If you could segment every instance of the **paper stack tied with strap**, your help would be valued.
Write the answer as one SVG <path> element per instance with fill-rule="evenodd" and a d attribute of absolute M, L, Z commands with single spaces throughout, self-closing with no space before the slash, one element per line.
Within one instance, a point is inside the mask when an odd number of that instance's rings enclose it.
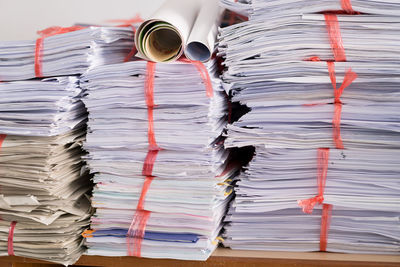
<path fill-rule="evenodd" d="M 125 23 L 125 24 L 113 27 L 105 27 L 93 26 L 85 27 L 81 26 L 63 27 L 54 26 L 38 32 L 39 36 L 37 40 L 18 41 L 4 41 L 0 42 L 0 81 L 5 81 L 24 80 L 34 78 L 49 77 L 63 75 L 71 75 L 83 73 L 87 68 L 99 65 L 123 62 L 130 53 L 135 48 L 133 38 L 136 27 Z"/>
<path fill-rule="evenodd" d="M 81 233 L 88 226 L 91 213 L 90 203 L 86 194 L 91 188 L 90 179 L 81 158 L 84 154 L 82 147 L 86 131 L 87 112 L 81 99 L 82 91 L 79 87 L 79 78 L 71 76 L 38 80 L 7 82 L 0 83 L 0 92 L 3 97 L 0 103 L 0 248 L 0 256 L 14 255 L 50 261 L 66 265 L 74 263 L 84 252 Z"/>
<path fill-rule="evenodd" d="M 396 1 L 341 1 L 263 1 L 259 0 L 231 2 L 223 0 L 223 5 L 249 17 L 249 21 L 221 29 L 219 40 L 219 54 L 224 57 L 226 69 L 223 75 L 224 87 L 234 96 L 232 100 L 246 106 L 250 111 L 228 128 L 226 147 L 256 146 L 255 155 L 235 188 L 236 196 L 225 220 L 228 224 L 224 244 L 235 249 L 302 251 L 324 251 L 358 253 L 400 254 L 400 189 L 399 185 L 400 165 L 400 3 Z"/>
<path fill-rule="evenodd" d="M 187 60 L 180 60 L 171 64 L 148 62 L 140 60 L 127 63 L 111 65 L 94 68 L 82 76 L 81 83 L 87 94 L 84 100 L 89 112 L 88 135 L 84 147 L 88 151 L 87 162 L 94 177 L 95 185 L 91 204 L 97 209 L 91 220 L 91 230 L 84 232 L 89 255 L 116 256 L 130 256 L 160 258 L 171 258 L 189 260 L 206 260 L 217 246 L 222 225 L 221 221 L 226 211 L 232 192 L 231 181 L 238 172 L 240 166 L 231 161 L 231 152 L 223 148 L 224 139 L 222 135 L 228 116 L 227 97 L 216 74 L 216 60 L 211 60 L 205 65 Z"/>

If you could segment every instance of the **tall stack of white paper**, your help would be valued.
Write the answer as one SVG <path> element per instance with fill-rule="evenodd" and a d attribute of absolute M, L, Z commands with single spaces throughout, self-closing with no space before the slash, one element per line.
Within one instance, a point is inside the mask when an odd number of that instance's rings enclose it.
<path fill-rule="evenodd" d="M 81 74 L 88 68 L 99 65 L 123 62 L 134 46 L 133 38 L 134 34 L 133 27 L 129 26 L 121 27 L 94 27 L 92 26 L 69 32 L 62 33 L 63 28 L 55 27 L 54 33 L 60 32 L 60 34 L 44 37 L 42 50 L 36 40 L 18 41 L 6 41 L 0 42 L 0 81 L 7 81 L 31 79 L 37 76 L 35 69 L 40 62 L 42 70 L 41 77 L 48 77 L 66 75 Z"/>
<path fill-rule="evenodd" d="M 84 155 L 81 145 L 85 138 L 87 114 L 81 99 L 82 94 L 77 77 L 69 76 L 39 80 L 0 83 L 0 92 L 3 97 L 0 101 L 0 129 L 2 142 L 0 152 L 0 252 L 0 256 L 11 255 L 35 258 L 66 264 L 73 264 L 84 251 L 81 234 L 88 225 L 91 209 L 86 193 L 90 188 L 90 181 L 85 166 L 80 159 Z"/>
<path fill-rule="evenodd" d="M 221 220 L 225 214 L 232 190 L 229 183 L 238 170 L 238 166 L 228 165 L 230 155 L 229 151 L 223 149 L 223 140 L 221 136 L 227 121 L 227 99 L 219 80 L 215 75 L 216 61 L 210 61 L 206 66 L 212 81 L 213 98 L 207 97 L 205 85 L 197 68 L 193 64 L 178 62 L 171 64 L 160 63 L 155 65 L 153 118 L 155 139 L 161 149 L 156 155 L 152 172 L 153 179 L 144 200 L 144 210 L 151 212 L 140 247 L 142 257 L 206 260 L 218 243 L 217 238 L 222 227 Z M 85 147 L 88 151 L 87 162 L 94 175 L 95 188 L 93 192 L 92 205 L 98 209 L 90 221 L 93 232 L 86 240 L 89 255 L 116 256 L 130 256 L 129 247 L 128 230 L 133 220 L 144 183 L 148 179 L 143 174 L 144 163 L 149 154 L 148 132 L 150 123 L 145 91 L 146 69 L 147 64 L 156 64 L 143 61 L 136 61 L 127 63 L 111 65 L 94 68 L 84 75 L 80 81 L 87 92 L 84 101 L 89 111 L 88 134 Z M 135 242 L 142 237 L 135 236 Z"/>
<path fill-rule="evenodd" d="M 220 40 L 220 53 L 225 59 L 226 70 L 223 76 L 224 86 L 233 96 L 233 100 L 245 105 L 252 110 L 228 128 L 228 138 L 224 144 L 228 147 L 256 146 L 255 156 L 235 188 L 236 195 L 227 217 L 226 238 L 225 245 L 238 249 L 301 251 L 320 251 L 321 216 L 322 205 L 317 204 L 312 215 L 303 213 L 297 201 L 318 196 L 317 174 L 318 170 L 318 149 L 330 148 L 323 202 L 333 206 L 329 229 L 327 251 L 362 253 L 398 254 L 400 250 L 400 190 L 398 178 L 400 174 L 400 121 L 399 117 L 400 103 L 400 57 L 400 4 L 396 1 L 351 1 L 354 10 L 365 14 L 337 15 L 339 30 L 334 30 L 337 37 L 340 33 L 345 53 L 345 62 L 326 63 L 334 59 L 324 15 L 318 13 L 343 9 L 339 1 L 268 1 L 255 0 L 236 3 L 223 2 L 237 12 L 250 15 L 249 21 L 221 29 Z M 332 77 L 333 72 L 328 69 L 333 66 L 336 79 L 336 89 L 340 88 L 344 80 L 348 80 L 351 72 L 357 75 L 346 85 L 340 98 L 341 105 L 335 101 Z M 345 149 L 337 149 L 333 131 L 335 120 L 340 120 L 340 135 Z"/>

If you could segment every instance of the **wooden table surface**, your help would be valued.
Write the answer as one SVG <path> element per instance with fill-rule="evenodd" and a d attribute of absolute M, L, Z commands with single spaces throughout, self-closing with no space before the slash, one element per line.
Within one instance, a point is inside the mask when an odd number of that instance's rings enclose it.
<path fill-rule="evenodd" d="M 135 266 L 146 267 L 170 266 L 185 267 L 237 267 L 268 266 L 291 267 L 319 266 L 328 267 L 350 266 L 361 267 L 383 266 L 400 267 L 400 256 L 384 255 L 341 254 L 337 253 L 322 253 L 318 252 L 308 253 L 280 252 L 247 251 L 222 248 L 218 248 L 206 262 L 169 260 L 165 259 L 149 259 L 130 257 L 114 257 L 92 256 L 82 256 L 80 260 L 76 263 L 76 266 L 96 266 L 119 267 Z M 0 257 L 0 266 L 25 267 L 43 267 L 60 266 L 42 261 L 19 257 L 13 257 Z"/>

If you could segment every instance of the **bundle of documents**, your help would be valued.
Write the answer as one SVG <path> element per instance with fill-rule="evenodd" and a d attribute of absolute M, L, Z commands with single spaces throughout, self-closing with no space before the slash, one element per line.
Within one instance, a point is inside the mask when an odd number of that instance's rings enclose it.
<path fill-rule="evenodd" d="M 321 206 L 316 205 L 312 214 L 305 214 L 297 204 L 298 200 L 311 198 L 317 194 L 316 177 L 316 158 L 317 154 L 315 149 L 271 149 L 257 146 L 255 157 L 235 187 L 236 197 L 225 220 L 231 223 L 226 228 L 225 245 L 235 249 L 275 250 L 294 251 L 318 251 L 320 247 Z M 332 216 L 330 222 L 327 250 L 333 252 L 399 254 L 400 238 L 399 218 L 400 196 L 398 183 L 400 156 L 398 149 L 353 149 L 343 150 L 331 149 L 329 158 L 324 199 L 324 203 L 333 204 Z"/>
<path fill-rule="evenodd" d="M 254 1 L 223 2 L 223 6 L 230 7 L 237 13 L 250 15 L 249 21 L 221 29 L 219 53 L 225 58 L 226 70 L 223 75 L 224 87 L 233 96 L 232 100 L 246 106 L 250 111 L 229 127 L 225 147 L 256 146 L 255 156 L 238 180 L 235 188 L 236 198 L 232 203 L 226 220 L 225 245 L 237 249 L 304 251 L 332 251 L 336 252 L 398 254 L 400 250 L 400 189 L 398 184 L 400 149 L 400 89 L 399 69 L 400 3 L 396 1 L 352 1 L 348 7 L 339 4 L 349 1 Z M 342 15 L 336 15 L 333 11 L 342 9 Z"/>
<path fill-rule="evenodd" d="M 220 0 L 221 6 L 234 11 L 243 15 L 250 16 L 252 20 L 255 18 L 260 18 L 264 16 L 268 13 L 268 16 L 272 14 L 278 15 L 278 13 L 293 14 L 316 13 L 327 11 L 337 11 L 342 10 L 354 12 L 355 11 L 366 14 L 374 14 L 398 16 L 400 9 L 397 0 L 386 0 L 382 1 L 370 0 L 362 0 L 340 1 L 325 0 L 313 1 L 311 5 L 309 0 L 228 0 Z M 346 6 L 346 2 L 350 2 L 350 5 Z"/>
<path fill-rule="evenodd" d="M 88 136 L 84 146 L 88 152 L 87 161 L 90 169 L 94 174 L 95 187 L 93 192 L 92 205 L 98 209 L 91 220 L 91 229 L 86 240 L 89 255 L 116 256 L 136 256 L 158 258 L 170 258 L 190 260 L 206 260 L 217 245 L 219 233 L 222 227 L 221 220 L 225 214 L 232 190 L 229 183 L 237 173 L 239 167 L 231 163 L 229 151 L 223 149 L 223 139 L 221 135 L 226 124 L 228 113 L 227 98 L 215 73 L 217 63 L 213 60 L 207 63 L 205 70 L 210 77 L 212 90 L 207 97 L 206 81 L 202 79 L 197 65 L 189 62 L 178 62 L 169 64 L 140 61 L 97 67 L 87 72 L 81 79 L 82 86 L 87 92 L 84 101 L 89 111 Z M 148 66 L 154 66 L 154 91 L 151 97 L 145 86 L 149 80 Z M 154 141 L 160 149 L 154 151 L 150 146 L 150 131 L 154 132 Z M 141 212 L 150 215 L 146 223 L 140 222 L 137 215 Z M 132 225 L 140 224 L 141 229 L 133 229 L 143 234 L 130 236 Z M 154 106 L 148 106 L 149 97 L 153 98 Z M 140 253 L 130 254 L 131 246 Z M 138 209 L 138 203 L 143 203 L 143 210 Z"/>
<path fill-rule="evenodd" d="M 334 144 L 332 136 L 332 122 L 335 109 L 332 84 L 326 62 L 299 61 L 291 63 L 279 63 L 263 66 L 256 63 L 253 71 L 247 66 L 241 74 L 247 76 L 232 76 L 225 72 L 225 80 L 231 88 L 241 88 L 234 93 L 233 101 L 237 101 L 248 106 L 252 111 L 243 116 L 239 122 L 229 126 L 229 137 L 225 143 L 227 147 L 266 144 L 271 148 L 275 147 L 292 148 L 305 148 L 332 147 Z M 400 74 L 399 63 L 345 62 L 334 62 L 336 77 L 339 86 L 349 68 L 356 73 L 358 77 L 343 92 L 340 99 L 343 104 L 341 108 L 341 134 L 345 148 L 362 147 L 379 147 L 400 148 L 400 126 L 398 114 L 400 107 L 400 94 L 398 88 L 400 81 Z M 388 72 L 395 77 L 389 77 Z"/>
<path fill-rule="evenodd" d="M 243 76 L 241 81 L 250 76 L 254 80 L 266 74 L 264 67 L 274 66 L 275 73 L 267 72 L 271 75 L 284 74 L 281 70 L 281 64 L 294 64 L 316 56 L 325 61 L 334 59 L 327 31 L 326 19 L 324 14 L 313 14 L 301 13 L 298 9 L 296 15 L 284 12 L 268 13 L 268 19 L 261 17 L 221 29 L 219 50 L 221 55 L 226 57 L 225 65 L 229 67 L 225 76 Z M 371 65 L 386 63 L 398 64 L 400 48 L 398 44 L 400 40 L 400 16 L 368 15 L 337 15 L 338 22 L 345 52 L 345 57 L 342 61 L 363 63 L 364 69 Z M 393 69 L 393 66 L 377 65 L 378 69 L 383 68 Z M 309 72 L 308 68 L 302 71 Z"/>
<path fill-rule="evenodd" d="M 84 154 L 81 147 L 85 137 L 87 114 L 81 99 L 82 95 L 78 77 L 64 77 L 25 81 L 0 83 L 0 91 L 3 96 L 0 105 L 0 130 L 1 134 L 0 165 L 0 215 L 2 219 L 0 223 L 0 238 L 1 245 L 0 256 L 13 255 L 36 258 L 64 264 L 73 264 L 84 251 L 80 234 L 88 226 L 91 208 L 86 193 L 90 188 L 90 179 L 81 158 Z"/>
<path fill-rule="evenodd" d="M 6 41 L 0 42 L 0 81 L 24 80 L 39 77 L 50 77 L 63 75 L 82 74 L 87 68 L 99 65 L 123 62 L 127 56 L 134 47 L 133 34 L 134 36 L 134 28 L 130 26 L 120 27 L 83 27 L 75 26 L 67 28 L 55 27 L 44 30 L 38 40 L 24 41 Z"/>

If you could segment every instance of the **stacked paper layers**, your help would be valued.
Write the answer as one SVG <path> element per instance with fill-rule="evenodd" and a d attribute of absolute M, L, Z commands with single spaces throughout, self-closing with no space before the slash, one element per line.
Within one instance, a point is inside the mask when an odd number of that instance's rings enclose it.
<path fill-rule="evenodd" d="M 235 95 L 231 101 L 238 101 L 248 106 L 252 111 L 243 116 L 239 122 L 229 126 L 229 137 L 225 144 L 229 146 L 240 146 L 266 144 L 270 147 L 299 148 L 307 148 L 330 147 L 334 145 L 333 139 L 332 122 L 335 110 L 334 93 L 326 62 L 297 61 L 289 64 L 283 63 L 262 67 L 252 73 L 250 69 L 246 67 L 244 76 L 237 77 L 226 74 L 226 81 L 232 89 L 238 88 L 238 92 L 231 91 Z M 377 147 L 400 148 L 400 123 L 398 113 L 400 109 L 400 72 L 399 63 L 388 64 L 380 63 L 343 62 L 334 62 L 338 87 L 344 79 L 346 70 L 351 68 L 358 76 L 349 87 L 345 88 L 340 99 L 343 104 L 341 108 L 341 134 L 345 148 L 362 147 Z"/>
<path fill-rule="evenodd" d="M 0 129 L 2 141 L 0 153 L 0 217 L 0 240 L 1 244 L 0 255 L 13 255 L 43 259 L 64 264 L 73 264 L 84 251 L 80 234 L 89 223 L 90 211 L 90 204 L 85 194 L 90 188 L 89 180 L 81 159 L 84 154 L 81 148 L 85 135 L 86 110 L 81 100 L 82 93 L 76 77 L 62 77 L 50 79 L 0 83 L 0 91 L 4 97 L 0 102 Z"/>
<path fill-rule="evenodd" d="M 237 184 L 235 200 L 226 219 L 230 223 L 227 227 L 225 245 L 238 249 L 299 251 L 317 251 L 320 247 L 321 206 L 317 205 L 312 214 L 305 214 L 297 204 L 298 200 L 311 198 L 317 194 L 316 177 L 317 153 L 315 149 L 268 149 L 264 147 L 257 147 L 255 157 Z M 398 254 L 399 250 L 400 232 L 399 219 L 400 196 L 398 183 L 400 158 L 398 149 L 360 149 L 338 150 L 330 149 L 324 203 L 333 204 L 332 216 L 330 222 L 327 250 L 334 252 Z"/>
<path fill-rule="evenodd" d="M 161 149 L 156 155 L 151 175 L 154 177 L 145 196 L 141 192 L 146 178 L 143 174 L 144 166 L 149 153 L 148 131 L 151 124 L 146 103 L 145 85 L 147 64 L 154 64 L 143 61 L 136 61 L 127 63 L 98 67 L 90 71 L 82 77 L 82 86 L 88 91 L 84 100 L 89 112 L 88 135 L 85 147 L 89 152 L 87 159 L 90 169 L 94 174 L 95 187 L 93 193 L 92 205 L 98 209 L 91 221 L 91 227 L 94 232 L 86 241 L 89 255 L 118 256 L 132 255 L 127 250 L 127 234 L 135 214 L 139 199 L 145 197 L 144 210 L 151 212 L 140 249 L 142 257 L 205 260 L 217 245 L 216 239 L 221 229 L 221 219 L 225 214 L 232 190 L 228 182 L 239 171 L 237 166 L 228 165 L 230 158 L 230 152 L 223 149 L 221 134 L 226 124 L 227 116 L 227 100 L 219 79 L 215 77 L 215 62 L 210 61 L 207 65 L 213 88 L 213 98 L 207 98 L 205 86 L 197 68 L 191 63 L 155 64 L 154 90 L 153 124 L 156 143 Z"/>
<path fill-rule="evenodd" d="M 38 62 L 42 69 L 42 77 L 49 77 L 63 75 L 80 74 L 84 72 L 87 68 L 99 65 L 123 62 L 134 46 L 133 37 L 133 27 L 90 27 L 70 32 L 55 35 L 44 38 L 42 50 L 35 40 L 29 41 L 10 41 L 0 42 L 0 81 L 24 80 L 36 77 L 35 68 L 39 65 L 34 62 Z"/>
<path fill-rule="evenodd" d="M 233 0 L 220 0 L 221 6 L 239 13 L 240 14 L 250 16 L 251 19 L 264 17 L 265 13 L 271 13 L 268 15 L 272 15 L 284 12 L 286 14 L 319 13 L 323 11 L 334 11 L 343 10 L 343 3 L 349 2 L 352 9 L 361 13 L 371 14 L 390 15 L 396 16 L 400 13 L 400 8 L 397 0 L 386 0 L 382 1 L 370 0 L 360 0 L 342 1 L 322 0 L 314 1 L 310 4 L 310 0 Z"/>
<path fill-rule="evenodd" d="M 327 24 L 334 23 L 334 15 L 327 17 L 327 23 L 323 14 L 310 13 L 341 9 L 340 1 L 316 1 L 312 3 L 301 1 L 253 1 L 249 4 L 243 2 L 233 5 L 251 16 L 249 21 L 222 29 L 220 39 L 220 54 L 225 57 L 226 71 L 223 75 L 225 89 L 233 95 L 233 100 L 245 105 L 251 110 L 232 125 L 228 126 L 228 138 L 224 144 L 228 147 L 256 145 L 256 154 L 235 188 L 236 198 L 232 204 L 226 220 L 230 224 L 227 228 L 225 245 L 240 249 L 311 251 L 322 250 L 323 232 L 327 233 L 327 251 L 358 253 L 380 253 L 395 254 L 400 252 L 400 189 L 398 181 L 400 152 L 399 85 L 400 47 L 398 43 L 400 25 L 399 14 L 400 5 L 395 1 L 351 1 L 354 10 L 371 13 L 362 15 L 338 15 L 338 28 L 331 35 L 342 36 L 346 62 L 325 62 L 334 59 Z M 311 215 L 303 212 L 297 201 L 313 198 L 317 203 Z M 317 179 L 325 169 L 327 173 L 325 188 Z M 324 216 L 325 204 L 332 204 L 332 217 Z M 320 148 L 328 152 L 325 164 L 319 154 Z M 344 89 L 335 101 L 334 87 Z M 343 140 L 344 149 L 340 149 L 339 139 Z"/>
<path fill-rule="evenodd" d="M 282 13 L 269 14 L 268 19 L 258 18 L 221 29 L 220 35 L 220 54 L 226 55 L 226 65 L 230 67 L 225 75 L 251 77 L 254 80 L 265 73 L 264 67 L 274 66 L 275 72 L 269 75 L 284 74 L 281 70 L 285 64 L 290 65 L 317 56 L 323 60 L 334 60 L 333 56 L 324 14 L 290 14 Z M 377 71 L 387 68 L 393 69 L 400 59 L 399 51 L 400 31 L 400 16 L 369 15 L 337 15 L 347 62 L 359 62 L 364 69 L 372 64 Z M 302 69 L 306 73 L 312 70 Z"/>

